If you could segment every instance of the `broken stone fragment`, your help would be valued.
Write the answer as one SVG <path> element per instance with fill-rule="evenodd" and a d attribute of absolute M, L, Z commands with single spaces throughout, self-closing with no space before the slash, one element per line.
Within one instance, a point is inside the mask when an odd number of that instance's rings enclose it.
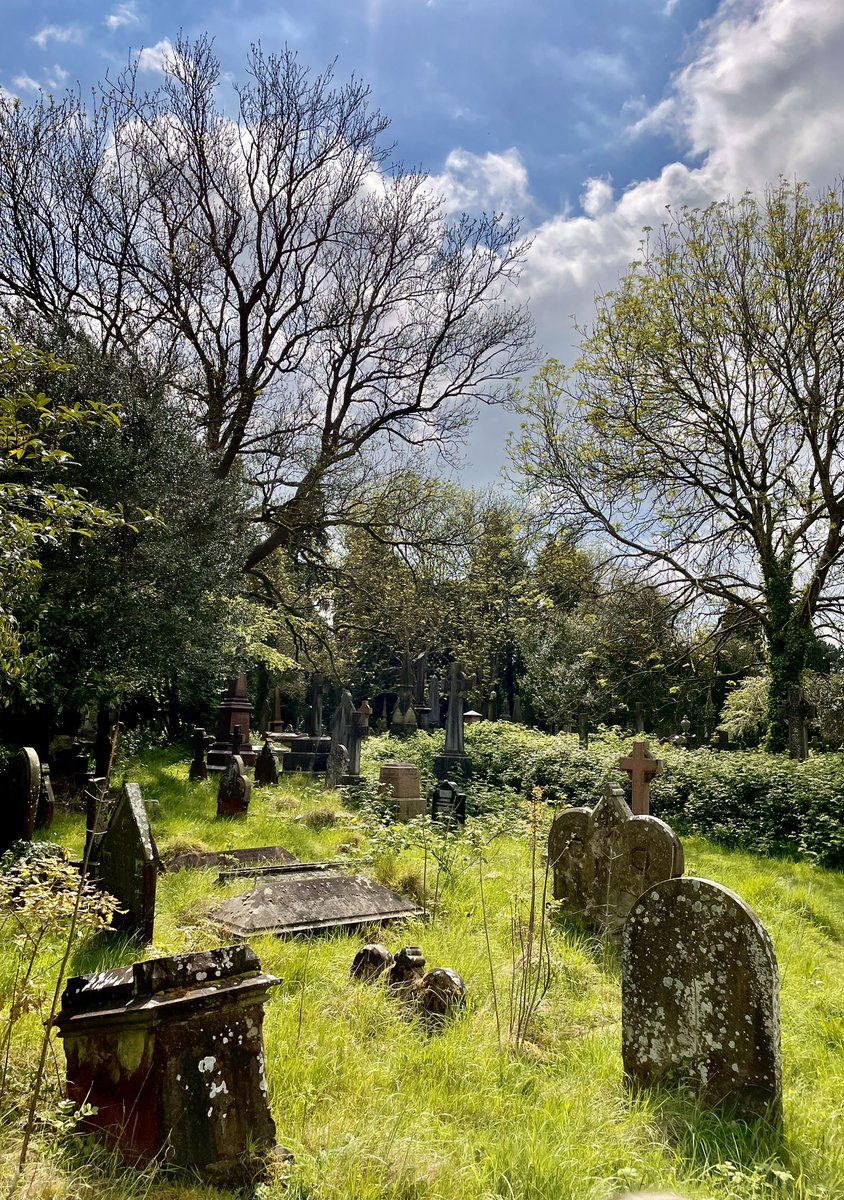
<path fill-rule="evenodd" d="M 395 957 L 395 961 L 387 973 L 387 981 L 390 987 L 398 991 L 407 991 L 422 979 L 425 967 L 425 959 L 420 946 L 406 946 L 401 949 Z"/>

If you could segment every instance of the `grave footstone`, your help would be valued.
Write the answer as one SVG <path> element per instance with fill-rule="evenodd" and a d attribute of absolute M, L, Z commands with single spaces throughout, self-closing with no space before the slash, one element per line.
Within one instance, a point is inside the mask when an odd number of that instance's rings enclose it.
<path fill-rule="evenodd" d="M 4 812 L 0 816 L 0 853 L 4 852 L 17 840 L 31 841 L 35 825 L 41 781 L 41 768 L 37 753 L 30 747 L 22 747 L 11 759 L 6 768 L 2 782 L 2 791 L 6 793 L 2 798 Z"/>
<path fill-rule="evenodd" d="M 251 797 L 251 782 L 247 775 L 243 759 L 238 755 L 232 755 L 219 781 L 217 803 L 217 817 L 234 817 L 246 815 Z"/>
<path fill-rule="evenodd" d="M 123 911 L 114 915 L 113 927 L 147 944 L 153 940 L 156 887 L 159 864 L 159 856 L 151 830 L 140 787 L 134 783 L 125 783 L 98 848 L 96 874 L 98 883 L 119 901 Z"/>
<path fill-rule="evenodd" d="M 627 773 L 631 780 L 631 807 L 634 815 L 647 815 L 650 810 L 650 782 L 662 771 L 662 761 L 654 758 L 650 753 L 647 741 L 643 739 L 634 740 L 630 756 L 621 757 L 618 766 Z"/>
<path fill-rule="evenodd" d="M 773 946 L 760 920 L 738 895 L 719 884 L 693 877 L 659 882 L 636 901 L 625 926 L 622 953 L 622 1047 L 625 1074 L 634 1085 L 682 1084 L 692 1088 L 706 1104 L 727 1104 L 744 1117 L 781 1118 L 781 1067 L 778 970 Z"/>
<path fill-rule="evenodd" d="M 262 933 L 272 933 L 282 936 L 403 919 L 423 914 L 422 909 L 405 898 L 365 877 L 319 874 L 303 871 L 302 875 L 290 874 L 283 877 L 269 877 L 250 892 L 223 903 L 211 915 L 220 927 L 237 937 L 247 938 Z"/>
<path fill-rule="evenodd" d="M 150 1161 L 199 1170 L 216 1182 L 246 1181 L 276 1145 L 276 1129 L 269 1111 L 262 1030 L 264 1002 L 269 988 L 281 982 L 277 977 L 262 973 L 259 959 L 248 945 L 239 946 L 154 960 L 68 980 L 57 1023 L 66 1054 L 68 1099 L 88 1107 L 79 1127 L 118 1152 L 132 1165 Z"/>
<path fill-rule="evenodd" d="M 264 744 L 256 759 L 254 774 L 254 781 L 256 786 L 276 786 L 279 781 L 279 771 L 278 760 L 268 738 L 265 738 Z"/>
<path fill-rule="evenodd" d="M 584 807 L 565 809 L 554 818 L 549 835 L 548 858 L 553 874 L 554 897 L 566 911 L 580 916 L 590 924 L 605 931 L 612 937 L 618 937 L 628 914 L 639 896 L 655 883 L 682 875 L 684 859 L 681 843 L 669 826 L 656 817 L 631 815 L 620 787 L 608 783 L 603 796 L 593 810 Z"/>

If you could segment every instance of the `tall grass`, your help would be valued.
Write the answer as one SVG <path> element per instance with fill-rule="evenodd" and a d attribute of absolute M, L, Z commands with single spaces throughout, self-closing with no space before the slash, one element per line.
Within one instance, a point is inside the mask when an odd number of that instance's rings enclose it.
<path fill-rule="evenodd" d="M 512 982 L 511 910 L 515 896 L 530 893 L 531 858 L 528 838 L 504 835 L 484 846 L 483 905 L 478 870 L 443 871 L 435 920 L 287 942 L 266 936 L 253 941 L 265 969 L 282 978 L 266 1007 L 265 1036 L 270 1098 L 281 1142 L 294 1150 L 296 1164 L 252 1194 L 296 1200 L 601 1200 L 638 1187 L 679 1193 L 695 1200 L 844 1200 L 844 877 L 806 864 L 763 859 L 692 838 L 685 842 L 688 871 L 731 886 L 757 911 L 773 938 L 782 974 L 785 1133 L 744 1125 L 703 1110 L 690 1098 L 627 1093 L 622 1076 L 620 1046 L 620 971 L 617 953 L 556 916 L 548 927 L 551 982 L 517 1049 L 499 1039 L 490 970 L 502 998 Z M 130 769 L 150 800 L 152 824 L 161 849 L 282 844 L 304 859 L 321 859 L 367 847 L 368 830 L 358 815 L 343 808 L 337 795 L 292 779 L 275 789 L 256 789 L 246 822 L 216 822 L 213 784 L 187 785 L 187 758 L 158 751 Z M 100 1197 L 194 1200 L 215 1194 L 194 1180 L 126 1170 L 111 1156 L 41 1124 L 21 1194 L 34 1199 Z M 431 965 L 456 967 L 469 987 L 469 1005 L 443 1032 L 432 1034 L 387 989 L 350 980 L 349 970 L 355 950 L 370 935 L 397 948 L 418 942 Z M 219 884 L 215 871 L 163 875 L 159 880 L 155 944 L 141 952 L 148 956 L 222 944 L 207 914 L 219 899 L 248 889 L 249 879 Z M 16 1086 L 23 1086 L 38 1022 L 21 1023 L 0 1137 L 0 1175 L 13 1162 L 21 1134 Z M 116 939 L 89 944 L 76 955 L 72 969 L 84 972 L 130 961 L 140 954 L 132 944 Z M 370 864 L 387 880 L 421 874 L 423 850 L 413 847 Z M 64 813 L 49 836 L 79 850 L 84 834 L 84 814 Z"/>

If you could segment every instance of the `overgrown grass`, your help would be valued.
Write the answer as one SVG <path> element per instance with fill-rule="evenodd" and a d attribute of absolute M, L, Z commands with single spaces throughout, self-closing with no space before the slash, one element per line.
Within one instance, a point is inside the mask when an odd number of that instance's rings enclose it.
<path fill-rule="evenodd" d="M 371 1200 L 600 1200 L 638 1187 L 674 1191 L 697 1200 L 801 1200 L 844 1197 L 844 876 L 804 863 L 765 859 L 686 839 L 687 870 L 733 887 L 757 912 L 773 937 L 782 975 L 785 1135 L 702 1112 L 689 1100 L 652 1095 L 630 1098 L 623 1084 L 620 1049 L 620 973 L 617 955 L 556 917 L 551 932 L 553 982 L 520 1053 L 498 1042 L 476 859 L 467 841 L 457 874 L 440 879 L 442 902 L 434 920 L 384 928 L 375 935 L 392 947 L 421 943 L 429 965 L 454 966 L 464 978 L 471 998 L 466 1013 L 432 1036 L 384 988 L 353 983 L 348 974 L 354 952 L 370 932 L 285 941 L 264 937 L 253 942 L 264 966 L 282 979 L 267 1006 L 265 1032 L 271 1102 L 280 1138 L 297 1156 L 287 1178 L 271 1181 L 252 1193 L 265 1198 Z M 422 850 L 392 848 L 332 794 L 294 778 L 276 789 L 256 789 L 246 822 L 216 822 L 213 784 L 188 785 L 186 756 L 157 750 L 129 769 L 149 800 L 154 831 L 163 852 L 281 843 L 305 860 L 373 850 L 372 870 L 387 881 L 422 876 Z M 103 1152 L 42 1125 L 22 1195 L 38 1200 L 85 1197 L 195 1200 L 218 1194 L 193 1181 L 129 1171 Z M 219 885 L 215 871 L 163 875 L 159 881 L 155 944 L 142 953 L 151 956 L 222 944 L 207 916 L 219 898 L 247 890 L 250 880 Z M 528 839 L 504 833 L 486 846 L 483 874 L 489 937 L 499 999 L 506 995 L 511 967 L 511 906 L 529 887 Z M 9 1176 L 20 1136 L 20 1108 L 39 1025 L 33 1016 L 18 1029 L 12 1089 L 3 1101 L 0 1171 Z M 74 969 L 83 972 L 133 960 L 139 953 L 130 943 L 115 939 L 86 945 L 75 956 Z M 79 850 L 85 821 L 81 813 L 62 813 L 49 836 Z M 45 1108 L 60 1095 L 54 1072 Z M 39 986 L 47 986 L 52 959 L 46 956 Z"/>

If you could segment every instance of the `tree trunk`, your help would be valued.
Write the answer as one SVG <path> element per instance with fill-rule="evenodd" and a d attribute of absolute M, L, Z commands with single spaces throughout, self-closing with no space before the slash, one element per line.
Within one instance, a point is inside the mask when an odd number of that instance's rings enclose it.
<path fill-rule="evenodd" d="M 778 562 L 769 568 L 765 589 L 767 609 L 765 629 L 770 677 L 768 704 L 768 729 L 765 748 L 773 752 L 784 752 L 788 747 L 788 725 L 785 713 L 790 687 L 800 685 L 803 672 L 806 666 L 812 637 L 811 622 L 795 602 L 793 591 L 793 569 L 790 562 Z"/>

